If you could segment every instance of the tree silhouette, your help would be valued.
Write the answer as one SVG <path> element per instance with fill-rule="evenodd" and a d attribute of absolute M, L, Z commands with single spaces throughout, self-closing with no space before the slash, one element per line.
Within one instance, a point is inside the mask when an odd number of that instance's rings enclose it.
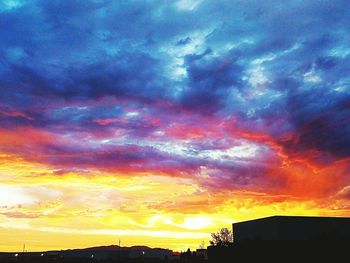
<path fill-rule="evenodd" d="M 214 246 L 229 246 L 233 244 L 233 236 L 231 231 L 227 228 L 222 228 L 221 230 L 216 233 L 211 233 L 212 240 L 210 242 L 211 245 Z"/>

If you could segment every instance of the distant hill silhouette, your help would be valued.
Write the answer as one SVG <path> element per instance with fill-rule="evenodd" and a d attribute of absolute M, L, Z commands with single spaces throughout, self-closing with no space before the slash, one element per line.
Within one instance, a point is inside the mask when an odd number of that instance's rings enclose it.
<path fill-rule="evenodd" d="M 86 258 L 102 260 L 109 259 L 119 260 L 122 259 L 152 258 L 155 259 L 171 259 L 174 255 L 172 250 L 160 248 L 151 248 L 147 246 L 139 246 L 123 247 L 116 245 L 111 245 L 109 246 L 103 246 L 91 247 L 79 249 L 73 249 L 50 251 L 44 252 L 44 254 L 50 255 L 55 255 L 62 258 Z"/>
<path fill-rule="evenodd" d="M 101 261 L 105 262 L 116 261 L 126 262 L 138 260 L 137 262 L 159 262 L 172 259 L 180 256 L 175 254 L 174 254 L 172 250 L 159 248 L 151 248 L 147 246 L 139 246 L 123 247 L 116 245 L 111 245 L 107 246 L 100 246 L 76 249 L 56 250 L 37 252 L 0 252 L 0 263 L 15 262 L 25 262 L 27 263 L 32 262 L 39 263 L 46 262 L 44 263 L 53 262 L 75 262 L 73 263 L 82 262 L 79 260 L 86 260 L 83 262 L 90 262 Z"/>
<path fill-rule="evenodd" d="M 60 250 L 46 251 L 49 252 L 53 252 L 72 251 L 80 251 L 78 252 L 85 251 L 137 251 L 144 250 L 144 251 L 156 249 L 158 250 L 163 248 L 151 248 L 147 246 L 138 246 L 124 247 L 116 245 L 111 245 L 107 246 L 102 246 L 92 247 L 77 249 L 70 249 Z"/>

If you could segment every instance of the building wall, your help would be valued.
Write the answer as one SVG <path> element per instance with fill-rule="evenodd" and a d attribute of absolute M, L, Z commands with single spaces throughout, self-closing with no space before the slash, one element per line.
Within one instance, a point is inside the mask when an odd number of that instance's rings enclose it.
<path fill-rule="evenodd" d="M 329 240 L 350 240 L 350 218 L 337 218 L 315 217 L 292 217 L 277 216 L 273 217 L 270 217 L 233 224 L 233 228 L 234 242 L 238 243 L 246 241 L 281 241 L 285 240 L 288 241 Z"/>

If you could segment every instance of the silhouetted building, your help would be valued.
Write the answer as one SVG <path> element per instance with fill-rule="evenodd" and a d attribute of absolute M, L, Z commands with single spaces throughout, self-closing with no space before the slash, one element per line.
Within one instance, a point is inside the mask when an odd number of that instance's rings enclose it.
<path fill-rule="evenodd" d="M 332 241 L 346 240 L 350 241 L 350 218 L 334 217 L 313 217 L 291 216 L 273 216 L 264 218 L 253 220 L 236 223 L 233 224 L 233 230 L 234 242 L 237 243 L 247 241 L 319 241 L 323 240 Z"/>
<path fill-rule="evenodd" d="M 207 260 L 207 249 L 197 249 L 196 252 L 196 256 L 199 257 L 204 258 L 202 259 Z"/>
<path fill-rule="evenodd" d="M 180 258 L 180 262 L 183 263 L 187 263 L 185 262 L 192 263 L 202 263 L 207 261 L 207 250 L 205 249 L 198 249 L 195 251 L 191 251 L 188 247 L 187 251 L 181 253 Z M 175 259 L 177 258 L 172 258 Z"/>
<path fill-rule="evenodd" d="M 332 217 L 313 217 L 291 216 L 272 216 L 233 224 L 233 233 L 234 241 L 233 246 L 227 247 L 208 247 L 208 262 L 235 262 L 239 263 L 244 262 L 248 263 L 253 262 L 280 262 L 287 263 L 291 262 L 295 263 L 308 262 L 334 262 L 341 263 L 350 262 L 350 253 L 348 253 L 350 246 L 350 218 Z"/>

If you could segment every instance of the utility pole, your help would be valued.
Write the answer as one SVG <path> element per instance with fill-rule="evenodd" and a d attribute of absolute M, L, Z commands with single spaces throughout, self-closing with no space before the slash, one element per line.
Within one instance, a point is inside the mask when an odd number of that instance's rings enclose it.
<path fill-rule="evenodd" d="M 121 241 L 120 238 L 118 244 L 119 242 L 119 251 L 117 252 L 118 254 L 118 262 L 119 262 L 121 258 L 121 254 L 122 252 L 120 248 L 121 244 Z"/>

